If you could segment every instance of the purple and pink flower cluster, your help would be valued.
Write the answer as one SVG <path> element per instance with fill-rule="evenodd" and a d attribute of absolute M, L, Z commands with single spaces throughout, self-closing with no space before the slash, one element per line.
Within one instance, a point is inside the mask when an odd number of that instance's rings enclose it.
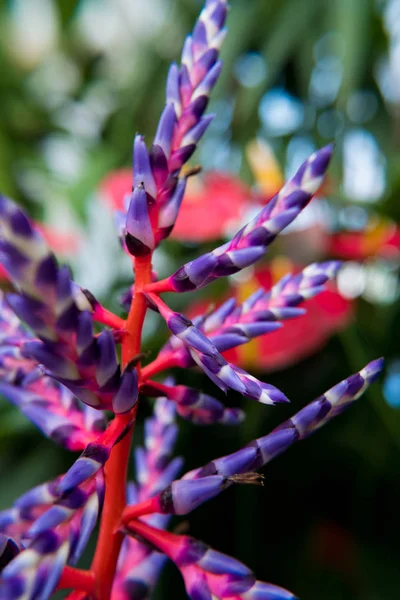
<path fill-rule="evenodd" d="M 136 136 L 134 144 L 132 193 L 127 197 L 126 210 L 117 212 L 117 224 L 123 250 L 131 257 L 135 279 L 128 316 L 125 320 L 103 308 L 90 292 L 74 283 L 68 266 L 59 264 L 36 225 L 9 198 L 0 198 L 0 260 L 15 290 L 0 297 L 0 393 L 18 407 L 45 435 L 69 450 L 82 452 L 66 473 L 29 491 L 0 513 L 0 598 L 7 600 L 46 600 L 58 589 L 71 589 L 69 599 L 124 600 L 149 598 L 167 557 L 174 562 L 182 574 L 188 596 L 194 600 L 289 600 L 295 596 L 280 587 L 259 581 L 247 566 L 191 537 L 167 531 L 171 515 L 186 515 L 230 486 L 260 482 L 263 477 L 255 472 L 295 443 L 307 437 L 352 404 L 379 375 L 383 360 L 377 359 L 326 392 L 281 425 L 232 454 L 217 459 L 179 477 L 184 460 L 172 457 L 180 418 L 204 425 L 213 423 L 234 425 L 246 418 L 243 410 L 225 406 L 225 402 L 192 388 L 156 378 L 172 367 L 188 369 L 198 366 L 223 393 L 231 390 L 264 404 L 289 402 L 284 393 L 225 359 L 224 352 L 275 331 L 291 318 L 301 319 L 307 308 L 307 300 L 324 291 L 340 266 L 336 261 L 312 264 L 296 274 L 288 274 L 268 291 L 261 289 L 242 302 L 232 299 L 192 320 L 172 310 L 160 296 L 165 292 L 183 293 L 199 289 L 250 266 L 260 259 L 279 233 L 297 217 L 321 185 L 334 149 L 330 145 L 312 154 L 295 174 L 258 214 L 228 242 L 186 264 L 165 279 L 156 280 L 152 270 L 152 256 L 158 245 L 172 232 L 185 192 L 187 178 L 195 175 L 197 169 L 183 169 L 213 117 L 205 114 L 210 94 L 222 68 L 218 53 L 226 32 L 227 1 L 207 0 L 191 35 L 186 39 L 180 65 L 172 65 L 168 75 L 166 103 L 150 150 L 141 136 Z M 160 313 L 172 335 L 155 359 L 143 365 L 142 326 L 147 309 Z M 145 422 L 144 446 L 135 448 L 136 483 L 127 482 L 127 470 L 134 427 L 142 397 L 155 397 L 154 415 Z M 101 527 L 91 568 L 86 570 L 75 567 L 98 520 Z"/>

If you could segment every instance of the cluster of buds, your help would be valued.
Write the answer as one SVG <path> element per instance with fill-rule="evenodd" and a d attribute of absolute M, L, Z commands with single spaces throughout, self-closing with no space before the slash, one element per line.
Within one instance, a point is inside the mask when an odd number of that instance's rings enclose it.
<path fill-rule="evenodd" d="M 276 585 L 260 582 L 247 566 L 193 538 L 167 531 L 171 515 L 185 515 L 234 484 L 258 483 L 263 476 L 255 472 L 296 442 L 305 438 L 350 406 L 381 373 L 382 359 L 375 360 L 319 397 L 277 428 L 230 455 L 221 457 L 178 478 L 184 461 L 172 457 L 180 416 L 196 424 L 238 424 L 246 417 L 242 409 L 227 407 L 222 400 L 168 379 L 161 382 L 156 377 L 172 367 L 187 369 L 199 366 L 217 387 L 269 405 L 289 401 L 283 392 L 227 361 L 223 353 L 282 327 L 286 320 L 303 317 L 308 299 L 322 292 L 341 266 L 335 261 L 313 264 L 296 274 L 289 274 L 269 290 L 261 289 L 239 304 L 232 298 L 212 311 L 191 319 L 172 310 L 161 297 L 162 292 L 191 292 L 256 263 L 276 237 L 303 210 L 321 184 L 332 154 L 331 145 L 314 153 L 250 223 L 244 226 L 230 241 L 188 263 L 166 279 L 157 280 L 152 270 L 152 257 L 157 245 L 171 233 L 184 195 L 187 175 L 181 171 L 213 117 L 204 115 L 210 93 L 222 68 L 217 54 L 225 34 L 226 0 L 207 0 L 193 31 L 185 43 L 180 67 L 172 65 L 168 76 L 166 104 L 150 151 L 140 135 L 134 141 L 133 192 L 116 218 L 123 248 L 132 258 L 135 282 L 128 294 L 131 304 L 126 320 L 112 313 L 72 280 L 69 268 L 58 263 L 39 230 L 10 199 L 0 198 L 0 260 L 16 291 L 0 297 L 0 393 L 16 405 L 46 435 L 69 450 L 82 452 L 66 473 L 27 492 L 0 514 L 0 598 L 7 600 L 48 600 L 57 589 L 71 589 L 70 600 L 144 600 L 149 598 L 167 558 L 173 561 L 182 574 L 188 596 L 194 600 L 293 600 L 293 594 Z M 154 360 L 143 366 L 141 335 L 147 309 L 160 313 L 172 335 Z M 136 482 L 126 482 L 131 442 L 140 401 L 145 397 L 155 398 L 154 415 L 145 422 L 144 446 L 135 448 Z M 92 564 L 86 571 L 75 566 L 100 515 L 100 528 Z"/>
<path fill-rule="evenodd" d="M 155 247 L 170 234 L 174 226 L 185 191 L 187 176 L 180 176 L 182 167 L 193 154 L 200 139 L 213 119 L 213 115 L 203 116 L 209 100 L 209 96 L 219 76 L 222 64 L 218 57 L 220 48 L 226 33 L 224 26 L 227 12 L 227 3 L 223 1 L 209 1 L 201 13 L 191 36 L 187 37 L 182 53 L 181 66 L 171 65 L 168 75 L 166 90 L 166 105 L 161 117 L 151 149 L 148 151 L 142 136 L 137 135 L 134 142 L 133 163 L 134 174 L 132 195 L 126 199 L 127 214 L 120 212 L 117 217 L 118 228 L 125 248 L 132 256 L 143 256 L 151 254 Z"/>

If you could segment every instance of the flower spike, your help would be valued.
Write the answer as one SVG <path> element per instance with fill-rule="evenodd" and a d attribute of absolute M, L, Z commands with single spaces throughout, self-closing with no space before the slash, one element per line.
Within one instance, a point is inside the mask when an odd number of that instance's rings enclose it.
<path fill-rule="evenodd" d="M 231 348 L 244 344 L 257 337 L 274 331 L 282 326 L 281 322 L 305 314 L 306 309 L 299 307 L 301 303 L 325 290 L 325 284 L 336 275 L 341 265 L 341 261 L 328 261 L 324 263 L 313 263 L 297 274 L 287 274 L 268 291 L 261 288 L 239 305 L 232 297 L 219 307 L 205 315 L 199 315 L 193 319 L 193 324 L 214 344 L 218 351 L 222 353 Z M 172 363 L 177 366 L 187 367 L 194 364 L 193 359 L 181 340 L 176 337 L 172 337 L 161 350 L 160 355 L 164 357 L 170 356 Z"/>
<path fill-rule="evenodd" d="M 141 521 L 137 520 L 130 523 L 126 530 L 133 536 L 137 535 L 146 540 L 170 558 L 180 570 L 185 582 L 186 591 L 192 600 L 210 600 L 214 597 L 219 599 L 252 600 L 295 600 L 295 596 L 286 590 L 277 586 L 258 581 L 252 572 L 242 563 L 235 559 L 211 549 L 205 544 L 189 536 L 180 536 L 156 529 Z"/>
<path fill-rule="evenodd" d="M 242 410 L 234 408 L 227 408 L 220 402 L 214 398 L 208 395 L 193 389 L 181 385 L 173 386 L 150 381 L 145 384 L 141 387 L 141 393 L 151 396 L 165 395 L 169 400 L 175 402 L 177 413 L 182 417 L 196 424 L 213 424 L 218 423 L 232 425 L 240 424 L 245 418 L 245 414 Z"/>
<path fill-rule="evenodd" d="M 10 294 L 7 299 L 14 312 L 32 328 L 40 340 L 28 339 L 20 346 L 23 358 L 32 359 L 47 368 L 47 374 L 66 386 L 83 402 L 95 408 L 126 412 L 133 407 L 137 399 L 137 391 L 123 383 L 125 377 L 133 383 L 132 375 L 122 374 L 117 362 L 114 336 L 108 331 L 103 331 L 98 337 L 93 334 L 93 319 L 90 310 L 80 310 L 79 305 L 82 298 L 77 296 L 77 286 L 71 281 L 69 270 L 65 265 L 60 267 L 40 235 L 33 227 L 24 213 L 10 200 L 0 197 L 0 258 L 8 270 L 13 281 L 21 291 L 20 295 Z M 119 399 L 114 407 L 113 401 L 114 397 Z M 122 389 L 129 393 L 124 395 Z"/>
<path fill-rule="evenodd" d="M 148 299 L 158 310 L 165 320 L 169 329 L 187 348 L 192 358 L 196 363 L 218 387 L 225 391 L 229 388 L 239 392 L 245 396 L 266 404 L 274 404 L 278 402 L 288 402 L 286 396 L 279 390 L 273 386 L 259 381 L 245 371 L 226 361 L 213 344 L 191 321 L 182 315 L 172 311 L 156 294 L 147 294 Z"/>
<path fill-rule="evenodd" d="M 69 267 L 58 262 L 41 231 L 12 200 L 0 195 L 0 276 L 15 288 L 0 295 L 0 393 L 20 409 L 45 435 L 70 450 L 82 452 L 65 474 L 35 487 L 19 497 L 9 509 L 0 511 L 0 600 L 50 600 L 54 591 L 72 589 L 69 600 L 112 600 L 149 599 L 167 558 L 174 562 L 184 578 L 187 595 L 193 600 L 294 600 L 294 595 L 282 588 L 259 581 L 247 566 L 191 537 L 166 531 L 174 515 L 186 515 L 233 484 L 263 485 L 264 475 L 257 471 L 296 442 L 306 438 L 351 405 L 377 377 L 383 366 L 380 358 L 327 391 L 270 432 L 234 452 L 180 475 L 183 459 L 172 454 L 179 434 L 177 414 L 195 424 L 238 424 L 245 417 L 242 409 L 230 408 L 206 393 L 167 379 L 159 383 L 156 376 L 169 368 L 199 366 L 222 391 L 232 390 L 267 405 L 288 401 L 282 392 L 229 362 L 227 351 L 282 328 L 284 321 L 304 314 L 303 302 L 322 292 L 328 292 L 313 304 L 320 309 L 327 299 L 339 295 L 326 288 L 341 264 L 336 261 L 317 263 L 287 275 L 268 289 L 258 289 L 244 301 L 241 293 L 257 280 L 274 279 L 275 268 L 239 285 L 234 297 L 190 319 L 166 306 L 160 293 L 194 291 L 252 265 L 263 256 L 278 234 L 300 214 L 322 183 L 332 154 L 332 145 L 314 152 L 274 197 L 260 199 L 265 207 L 230 240 L 180 267 L 173 275 L 160 281 L 153 269 L 153 256 L 158 245 L 172 232 L 185 199 L 188 179 L 200 173 L 202 166 L 185 167 L 214 117 L 205 112 L 221 71 L 220 49 L 226 32 L 227 0 L 207 0 L 183 48 L 180 63 L 171 65 L 167 78 L 165 104 L 152 143 L 146 145 L 143 136 L 136 134 L 133 145 L 133 173 L 128 184 L 112 175 L 118 233 L 123 248 L 131 257 L 134 276 L 123 299 L 127 319 L 108 311 L 89 291 L 74 283 Z M 220 235 L 228 219 L 239 219 L 249 195 L 247 186 L 219 175 L 209 187 L 208 208 L 217 227 L 197 228 L 199 211 L 191 212 L 197 241 L 203 233 Z M 143 334 L 148 308 L 160 313 L 171 332 L 170 339 L 151 363 L 142 365 L 148 354 Z M 127 481 L 134 425 L 138 415 L 138 395 L 155 397 L 153 415 L 143 421 L 143 444 L 134 448 L 135 481 Z M 95 552 L 89 569 L 74 568 L 102 512 Z M 221 196 L 229 199 L 226 212 L 215 209 Z M 329 324 L 310 332 L 310 337 L 333 325 Z M 258 356 L 264 357 L 262 339 Z M 307 318 L 298 323 L 307 329 Z M 287 353 L 298 347 L 294 342 Z M 312 301 L 308 317 L 312 320 Z M 106 411 L 114 413 L 108 421 Z"/>
<path fill-rule="evenodd" d="M 245 474 L 258 469 L 283 452 L 295 442 L 306 438 L 343 411 L 360 397 L 363 393 L 378 377 L 383 367 L 383 359 L 378 359 L 365 366 L 362 370 L 339 383 L 301 410 L 290 419 L 280 425 L 269 434 L 254 441 L 235 453 L 215 460 L 203 467 L 185 474 L 182 479 L 173 482 L 170 486 L 146 503 L 138 504 L 125 512 L 124 522 L 141 515 L 156 512 L 171 514 L 186 514 L 204 502 L 214 497 L 233 483 L 246 483 L 246 478 L 232 478 L 233 476 Z"/>
<path fill-rule="evenodd" d="M 19 553 L 5 568 L 2 573 L 0 583 L 0 598 L 16 600 L 26 598 L 38 598 L 46 600 L 50 597 L 60 579 L 62 570 L 67 561 L 73 562 L 78 559 L 86 544 L 97 519 L 103 496 L 103 481 L 101 476 L 97 475 L 95 480 L 88 482 L 77 492 L 71 497 L 58 500 L 50 509 L 42 514 L 32 525 L 25 538 L 26 548 Z M 44 489 L 37 488 L 28 500 L 27 496 L 19 500 L 29 503 L 33 515 L 38 508 L 34 503 L 34 497 L 39 500 Z"/>
<path fill-rule="evenodd" d="M 151 253 L 154 248 L 154 237 L 148 210 L 145 187 L 142 181 L 134 190 L 129 205 L 126 220 L 126 227 L 125 242 L 130 253 L 135 256 L 142 256 Z"/>
<path fill-rule="evenodd" d="M 94 440 L 105 429 L 105 419 L 102 411 L 96 410 L 82 403 L 66 388 L 51 378 L 44 376 L 34 360 L 24 357 L 22 350 L 26 342 L 35 340 L 22 326 L 18 318 L 10 309 L 0 294 L 0 391 L 3 395 L 20 409 L 23 414 L 42 430 L 44 434 L 63 446 L 71 450 L 83 450 L 87 444 Z"/>
<path fill-rule="evenodd" d="M 129 253 L 134 256 L 149 254 L 160 241 L 168 236 L 173 229 L 184 193 L 186 184 L 185 177 L 180 178 L 181 169 L 195 151 L 197 143 L 205 132 L 212 119 L 212 115 L 204 116 L 210 94 L 218 79 L 222 64 L 218 59 L 219 50 L 225 34 L 224 24 L 226 19 L 227 9 L 226 0 L 216 0 L 211 5 L 207 3 L 201 13 L 191 36 L 187 38 L 183 49 L 180 68 L 175 64 L 171 65 L 168 75 L 166 90 L 166 104 L 161 116 L 151 149 L 148 151 L 142 136 L 137 135 L 134 144 L 133 168 L 134 172 L 134 189 L 126 217 L 122 213 L 118 217 L 119 228 L 124 236 L 124 242 Z"/>
<path fill-rule="evenodd" d="M 0 393 L 19 407 L 22 413 L 41 429 L 44 434 L 52 440 L 73 451 L 81 450 L 91 441 L 95 440 L 104 428 L 105 423 L 100 411 L 95 411 L 95 420 L 87 420 L 88 410 L 93 410 L 89 406 L 81 405 L 72 395 L 67 388 L 61 386 L 52 380 L 39 374 L 40 379 L 24 388 L 0 382 Z M 36 391 L 29 391 L 29 387 L 38 389 Z"/>
<path fill-rule="evenodd" d="M 291 223 L 306 206 L 320 186 L 332 155 L 333 147 L 329 145 L 314 153 L 304 162 L 292 179 L 287 182 L 281 190 L 258 215 L 237 233 L 231 241 L 202 256 L 184 265 L 168 278 L 147 286 L 147 290 L 158 293 L 170 291 L 181 292 L 191 291 L 205 286 L 222 276 L 227 276 L 238 272 L 244 268 L 253 264 L 264 255 L 267 248 L 281 231 Z"/>

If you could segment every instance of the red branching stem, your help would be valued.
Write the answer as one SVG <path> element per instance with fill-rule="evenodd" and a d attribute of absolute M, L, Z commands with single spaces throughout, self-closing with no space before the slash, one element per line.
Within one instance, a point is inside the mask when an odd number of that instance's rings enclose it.
<path fill-rule="evenodd" d="M 125 414 L 121 415 L 117 415 L 104 432 L 97 438 L 96 443 L 103 445 L 108 448 L 113 447 L 114 445 L 128 427 L 133 424 L 134 420 L 134 414 L 132 412 Z"/>
<path fill-rule="evenodd" d="M 147 307 L 147 302 L 142 292 L 145 286 L 151 282 L 151 256 L 147 257 L 138 257 L 135 261 L 135 283 L 134 294 L 132 300 L 131 308 L 126 323 L 126 335 L 122 345 L 122 361 L 124 367 L 127 364 L 140 352 L 141 334 Z"/>
<path fill-rule="evenodd" d="M 154 293 L 151 291 L 147 291 L 145 292 L 147 297 L 157 308 L 161 312 L 162 308 L 164 308 L 168 311 L 169 309 L 165 302 L 164 302 L 158 294 L 159 293 Z M 161 306 L 161 311 L 160 309 Z"/>
<path fill-rule="evenodd" d="M 138 518 L 137 520 L 132 520 L 125 528 L 130 534 L 138 534 L 163 552 L 170 556 L 170 550 L 179 543 L 179 536 L 178 536 L 167 531 L 152 527 Z"/>
<path fill-rule="evenodd" d="M 122 318 L 98 304 L 95 308 L 92 316 L 95 321 L 116 330 L 121 330 L 125 329 L 125 322 Z"/>
<path fill-rule="evenodd" d="M 105 479 L 106 489 L 101 521 L 100 530 L 92 566 L 96 579 L 96 599 L 105 600 L 109 598 L 121 544 L 123 537 L 117 530 L 123 509 L 126 503 L 125 491 L 128 461 L 133 428 L 129 431 L 126 435 L 112 450 L 105 467 Z M 135 409 L 128 415 L 118 415 L 115 420 L 129 419 L 127 423 L 135 416 Z"/>
<path fill-rule="evenodd" d="M 93 572 L 79 569 L 68 566 L 65 566 L 58 584 L 57 589 L 72 589 L 86 592 L 90 594 L 93 594 L 95 590 L 95 576 Z"/>
<path fill-rule="evenodd" d="M 177 359 L 173 352 L 167 352 L 164 354 L 162 354 L 143 368 L 141 374 L 141 383 L 146 381 L 156 374 L 168 369 L 179 366 Z"/>
<path fill-rule="evenodd" d="M 152 282 L 145 287 L 145 293 L 155 293 L 176 292 L 172 285 L 169 278 L 165 278 L 165 279 L 154 282 Z"/>
<path fill-rule="evenodd" d="M 123 512 L 122 517 L 122 522 L 125 524 L 129 524 L 130 521 L 137 518 L 141 516 L 157 513 L 161 513 L 163 512 L 160 505 L 159 498 L 156 496 L 132 506 L 127 506 Z"/>
<path fill-rule="evenodd" d="M 133 427 L 132 425 L 130 431 L 111 451 L 110 457 L 105 466 L 105 477 L 106 489 L 98 541 L 92 565 L 96 581 L 96 600 L 109 600 L 120 550 L 123 539 L 123 533 L 119 530 L 122 514 L 126 504 L 126 482 Z M 143 287 L 151 281 L 151 256 L 137 258 L 134 263 L 135 279 L 135 288 L 130 311 L 125 325 L 126 333 L 122 341 L 122 366 L 124 367 L 140 353 L 141 336 L 147 305 L 145 297 L 142 293 Z M 115 420 L 135 423 L 137 404 L 128 415 L 117 415 Z M 140 363 L 137 367 L 140 377 Z"/>

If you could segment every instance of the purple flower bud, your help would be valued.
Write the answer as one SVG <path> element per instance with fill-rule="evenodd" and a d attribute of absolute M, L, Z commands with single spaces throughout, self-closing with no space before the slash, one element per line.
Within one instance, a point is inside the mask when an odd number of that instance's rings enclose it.
<path fill-rule="evenodd" d="M 126 219 L 125 231 L 126 229 L 125 240 L 129 252 L 134 256 L 142 256 L 148 254 L 153 250 L 155 245 L 154 236 L 148 211 L 148 205 L 145 187 L 140 183 L 133 191 Z"/>
<path fill-rule="evenodd" d="M 178 150 L 174 151 L 171 157 L 169 162 L 169 166 L 171 173 L 175 173 L 180 171 L 183 166 L 190 158 L 196 150 L 196 144 L 189 144 L 179 148 Z"/>
<path fill-rule="evenodd" d="M 189 144 L 197 144 L 200 139 L 204 134 L 213 119 L 215 115 L 213 114 L 202 117 L 196 125 L 186 133 L 182 140 L 182 145 L 185 146 Z"/>
<path fill-rule="evenodd" d="M 134 187 L 137 188 L 143 185 L 147 193 L 154 199 L 157 197 L 157 190 L 152 171 L 150 162 L 150 158 L 143 137 L 136 134 L 134 144 Z"/>
<path fill-rule="evenodd" d="M 280 587 L 267 583 L 260 581 L 256 581 L 249 591 L 246 592 L 246 600 L 296 600 L 296 597 L 290 592 Z"/>
<path fill-rule="evenodd" d="M 119 369 L 117 361 L 114 338 L 109 330 L 104 330 L 99 336 L 97 341 L 99 356 L 96 369 L 96 379 L 100 387 L 104 386 L 108 381 L 114 377 L 116 372 Z"/>
<path fill-rule="evenodd" d="M 362 381 L 362 385 L 357 384 L 356 389 L 352 389 L 353 376 L 348 378 L 302 409 L 290 419 L 280 425 L 269 434 L 254 441 L 242 449 L 230 455 L 215 460 L 203 467 L 187 473 L 182 479 L 174 482 L 159 495 L 160 505 L 165 512 L 184 514 L 208 499 L 207 496 L 212 497 L 233 483 L 232 477 L 252 471 L 261 467 L 284 451 L 297 440 L 304 439 L 342 411 L 345 407 L 354 402 L 375 378 L 382 368 L 382 360 L 380 359 L 369 364 L 357 374 Z M 205 481 L 204 487 L 194 485 L 193 481 Z M 186 487 L 179 487 L 180 482 L 187 482 Z"/>
<path fill-rule="evenodd" d="M 111 450 L 102 444 L 90 443 L 83 453 L 62 478 L 58 487 L 60 494 L 66 493 L 76 488 L 82 483 L 94 476 L 98 472 L 108 459 L 110 451 Z"/>
<path fill-rule="evenodd" d="M 192 87 L 195 88 L 195 92 L 192 98 L 199 96 L 199 90 L 205 80 L 213 71 L 216 65 L 218 54 L 217 49 L 211 48 L 201 55 L 198 61 L 195 62 L 190 72 L 190 79 Z M 211 86 L 205 91 L 205 95 L 209 95 L 208 94 L 215 83 L 221 70 L 222 63 L 219 60 L 217 73 Z"/>
<path fill-rule="evenodd" d="M 235 559 L 212 549 L 209 549 L 198 562 L 198 566 L 208 572 L 217 575 L 224 575 L 228 574 L 244 578 L 252 574 L 250 569 L 242 563 Z"/>
<path fill-rule="evenodd" d="M 196 284 L 191 278 L 182 285 L 182 274 L 187 274 L 188 264 L 184 265 L 175 273 L 168 278 L 158 283 L 158 289 L 174 290 L 180 292 L 200 288 L 220 277 L 235 273 L 257 261 L 265 252 L 266 248 L 285 227 L 292 222 L 299 213 L 307 204 L 320 185 L 331 156 L 332 146 L 327 146 L 313 154 L 303 164 L 295 175 L 254 219 L 237 233 L 230 242 L 221 246 L 205 256 L 213 255 L 216 259 L 216 264 L 212 272 L 201 282 Z M 185 110 L 182 117 L 183 121 L 185 117 Z M 204 257 L 200 257 L 195 261 L 199 261 Z M 200 96 L 196 102 L 205 96 Z"/>
<path fill-rule="evenodd" d="M 163 491 L 160 495 L 160 505 L 163 512 L 172 514 L 183 515 L 194 510 L 197 506 L 219 494 L 224 485 L 224 478 L 218 475 L 194 480 L 180 480 L 176 481 Z"/>
<path fill-rule="evenodd" d="M 155 138 L 154 139 L 154 144 L 159 146 L 163 151 L 168 160 L 171 150 L 172 138 L 174 130 L 176 123 L 176 116 L 174 106 L 174 104 L 167 104 L 161 116 Z"/>
<path fill-rule="evenodd" d="M 115 413 L 119 414 L 127 412 L 135 406 L 138 396 L 138 378 L 136 370 L 125 371 L 122 376 L 120 385 L 118 390 L 112 401 L 112 406 Z"/>
<path fill-rule="evenodd" d="M 193 97 L 196 98 L 202 96 L 208 96 L 215 85 L 218 79 L 222 69 L 222 62 L 218 60 L 206 74 L 196 89 Z"/>
<path fill-rule="evenodd" d="M 186 187 L 186 179 L 184 178 L 179 180 L 175 190 L 171 198 L 168 203 L 161 207 L 159 212 L 158 227 L 162 230 L 167 230 L 171 231 L 175 223 L 185 191 Z"/>
<path fill-rule="evenodd" d="M 179 118 L 181 111 L 181 103 L 179 85 L 179 67 L 174 63 L 171 65 L 168 73 L 166 89 L 166 101 L 167 105 L 172 104 L 175 111 L 175 115 Z"/>
<path fill-rule="evenodd" d="M 73 361 L 57 354 L 55 351 L 41 342 L 32 342 L 24 343 L 23 352 L 25 356 L 35 358 L 38 362 L 42 364 L 55 376 L 59 378 L 75 380 L 79 378 L 79 373 L 77 368 Z"/>

